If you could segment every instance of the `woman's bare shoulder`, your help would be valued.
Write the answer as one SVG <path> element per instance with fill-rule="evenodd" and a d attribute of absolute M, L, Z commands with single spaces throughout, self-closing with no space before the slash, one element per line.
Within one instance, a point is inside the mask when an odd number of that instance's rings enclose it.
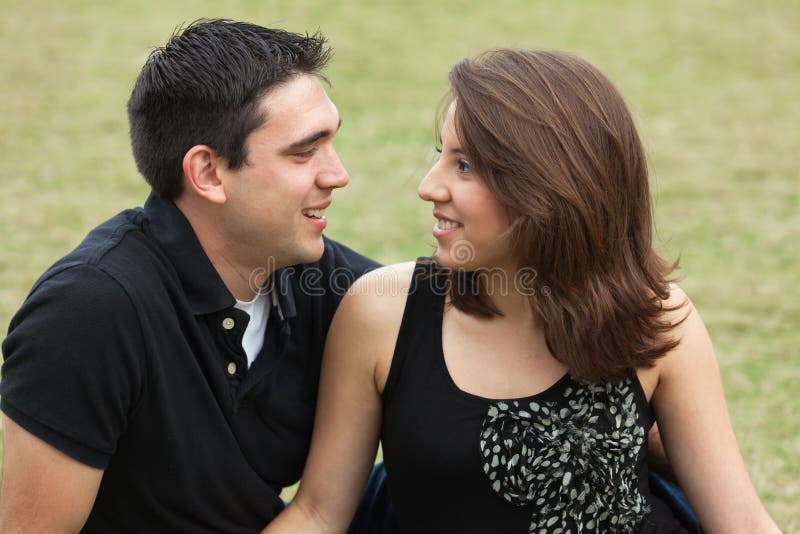
<path fill-rule="evenodd" d="M 395 290 L 407 292 L 416 262 L 410 261 L 408 262 L 398 263 L 385 266 L 379 268 L 368 272 L 355 281 L 351 288 L 351 292 L 355 293 L 371 295 L 373 297 L 396 296 L 394 293 Z"/>
<path fill-rule="evenodd" d="M 673 325 L 668 336 L 679 343 L 658 362 L 662 374 L 672 369 L 677 371 L 689 369 L 700 360 L 715 360 L 712 344 L 704 323 L 693 303 L 687 294 L 678 285 L 673 283 L 670 287 L 670 296 L 663 301 L 664 321 Z"/>
<path fill-rule="evenodd" d="M 384 267 L 365 274 L 354 283 L 342 300 L 334 318 L 328 338 L 326 353 L 345 354 L 350 362 L 359 361 L 373 379 L 378 393 L 382 392 L 385 383 L 402 322 L 407 297 L 415 264 L 409 262 Z"/>
<path fill-rule="evenodd" d="M 357 322 L 362 328 L 366 328 L 370 331 L 380 331 L 395 324 L 397 329 L 401 320 L 415 265 L 415 262 L 405 262 L 385 266 L 367 273 L 354 282 L 341 302 L 337 315 L 347 316 L 348 320 Z"/>
<path fill-rule="evenodd" d="M 662 307 L 664 311 L 664 320 L 673 326 L 671 333 L 675 339 L 679 340 L 686 336 L 698 335 L 698 326 L 704 331 L 704 326 L 693 303 L 685 291 L 677 283 L 670 283 L 670 296 L 662 301 Z"/>
<path fill-rule="evenodd" d="M 681 341 L 686 334 L 686 322 L 693 310 L 692 304 L 685 292 L 677 284 L 673 283 L 669 287 L 669 293 L 667 297 L 661 300 L 662 315 L 660 321 L 670 326 L 669 330 L 664 333 L 665 341 L 672 340 L 679 342 L 677 346 L 655 361 L 653 367 L 641 367 L 637 369 L 637 375 L 649 401 L 660 380 L 665 367 L 669 367 L 671 361 L 677 358 L 682 351 Z"/>

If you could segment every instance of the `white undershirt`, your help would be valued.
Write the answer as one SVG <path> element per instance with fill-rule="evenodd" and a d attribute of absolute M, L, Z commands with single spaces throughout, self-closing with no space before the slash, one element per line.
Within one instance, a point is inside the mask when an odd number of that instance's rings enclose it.
<path fill-rule="evenodd" d="M 247 356 L 248 368 L 249 368 L 263 347 L 266 328 L 270 312 L 270 300 L 267 296 L 266 292 L 259 291 L 255 298 L 247 302 L 242 302 L 237 299 L 234 307 L 248 313 L 250 318 L 242 339 L 242 345 Z"/>

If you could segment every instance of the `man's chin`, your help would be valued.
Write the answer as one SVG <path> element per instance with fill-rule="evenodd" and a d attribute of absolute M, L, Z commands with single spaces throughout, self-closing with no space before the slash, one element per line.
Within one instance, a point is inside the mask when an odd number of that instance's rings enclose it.
<path fill-rule="evenodd" d="M 256 275 L 260 273 L 265 280 L 275 270 L 297 265 L 312 263 L 319 261 L 324 252 L 324 243 L 321 236 L 317 242 L 309 241 L 300 246 L 296 246 L 290 250 L 286 250 L 279 256 L 269 256 L 266 260 L 261 268 L 257 269 Z"/>
<path fill-rule="evenodd" d="M 297 250 L 298 255 L 294 264 L 304 264 L 316 262 L 320 260 L 324 252 L 324 243 L 321 234 L 316 242 L 310 242 L 303 248 Z"/>

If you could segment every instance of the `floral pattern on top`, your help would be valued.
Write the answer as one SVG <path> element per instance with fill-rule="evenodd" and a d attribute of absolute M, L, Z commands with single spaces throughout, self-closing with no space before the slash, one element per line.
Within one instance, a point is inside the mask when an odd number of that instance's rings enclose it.
<path fill-rule="evenodd" d="M 632 380 L 628 379 L 618 383 L 598 384 L 580 384 L 570 380 L 560 399 L 544 400 L 497 401 L 490 405 L 482 426 L 480 444 L 483 469 L 494 491 L 516 506 L 533 505 L 529 533 L 604 532 L 632 532 L 651 509 L 638 487 L 639 479 L 636 467 L 645 451 L 646 436 L 639 417 Z"/>

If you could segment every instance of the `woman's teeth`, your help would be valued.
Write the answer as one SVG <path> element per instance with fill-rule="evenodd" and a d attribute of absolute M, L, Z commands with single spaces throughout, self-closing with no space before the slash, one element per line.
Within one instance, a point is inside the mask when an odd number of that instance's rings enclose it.
<path fill-rule="evenodd" d="M 438 219 L 436 225 L 438 229 L 443 230 L 447 230 L 463 226 L 461 224 L 453 221 Z"/>

